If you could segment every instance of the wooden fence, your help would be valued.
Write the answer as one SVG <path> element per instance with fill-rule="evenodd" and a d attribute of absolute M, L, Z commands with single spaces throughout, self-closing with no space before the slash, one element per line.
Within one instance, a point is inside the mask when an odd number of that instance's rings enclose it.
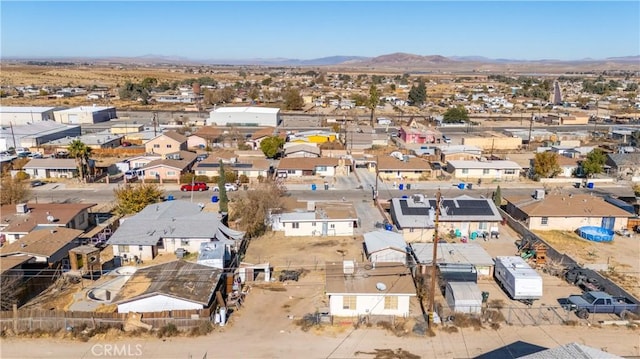
<path fill-rule="evenodd" d="M 72 312 L 56 310 L 40 310 L 33 309 L 29 310 L 0 311 L 0 330 L 11 329 L 17 333 L 41 330 L 46 331 L 56 331 L 84 325 L 92 328 L 104 326 L 121 328 L 127 322 L 127 314 L 121 313 Z M 198 327 L 204 323 L 211 322 L 212 307 L 199 310 L 179 310 L 156 312 L 142 313 L 141 322 L 152 325 L 155 329 L 171 324 L 175 325 L 179 330 L 184 330 Z"/>

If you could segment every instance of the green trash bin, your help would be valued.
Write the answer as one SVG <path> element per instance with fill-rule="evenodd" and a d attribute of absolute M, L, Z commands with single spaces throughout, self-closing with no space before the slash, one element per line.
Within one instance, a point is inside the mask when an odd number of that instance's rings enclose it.
<path fill-rule="evenodd" d="M 489 292 L 483 291 L 482 294 L 482 303 L 487 303 L 489 296 Z"/>

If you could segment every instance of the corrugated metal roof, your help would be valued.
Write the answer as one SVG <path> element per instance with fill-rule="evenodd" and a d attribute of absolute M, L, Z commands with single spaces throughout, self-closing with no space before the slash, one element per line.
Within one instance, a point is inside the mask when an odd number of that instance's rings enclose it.
<path fill-rule="evenodd" d="M 489 266 L 494 265 L 493 259 L 480 245 L 473 243 L 438 243 L 437 263 L 446 264 L 458 263 L 465 264 L 471 264 L 477 266 Z M 433 257 L 433 243 L 410 243 L 417 260 L 420 264 L 431 264 Z"/>

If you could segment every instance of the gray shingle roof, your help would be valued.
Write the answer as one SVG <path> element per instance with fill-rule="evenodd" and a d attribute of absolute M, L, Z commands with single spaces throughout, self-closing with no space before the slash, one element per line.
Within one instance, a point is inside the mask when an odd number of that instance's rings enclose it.
<path fill-rule="evenodd" d="M 110 238 L 107 244 L 116 245 L 154 245 L 162 238 L 207 238 L 211 239 L 216 238 L 220 240 L 230 238 L 242 239 L 243 233 L 232 230 L 222 224 L 218 214 L 210 212 L 203 212 L 198 204 L 185 201 L 168 201 L 149 205 L 136 215 L 125 220 Z"/>

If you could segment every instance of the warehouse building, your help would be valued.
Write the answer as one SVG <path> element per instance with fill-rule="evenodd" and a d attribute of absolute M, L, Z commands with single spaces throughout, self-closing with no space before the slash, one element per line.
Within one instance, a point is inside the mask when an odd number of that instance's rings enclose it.
<path fill-rule="evenodd" d="M 34 106 L 24 107 L 0 106 L 0 123 L 3 127 L 6 126 L 26 125 L 30 123 L 34 123 L 44 121 L 53 121 L 54 117 L 53 112 L 61 108 L 55 107 L 32 107 Z"/>
<path fill-rule="evenodd" d="M 210 112 L 210 116 L 207 121 L 207 125 L 227 126 L 231 125 L 238 126 L 265 126 L 276 127 L 281 122 L 280 109 L 278 108 L 256 107 L 222 107 Z"/>
<path fill-rule="evenodd" d="M 51 121 L 40 121 L 26 125 L 14 125 L 11 127 L 3 125 L 0 129 L 0 151 L 5 151 L 9 148 L 25 147 L 34 150 L 46 143 L 61 138 L 79 136 L 81 131 L 79 125 L 64 125 Z"/>
<path fill-rule="evenodd" d="M 54 111 L 54 115 L 55 121 L 64 124 L 91 124 L 108 121 L 117 118 L 116 110 L 115 107 L 82 106 L 58 111 Z"/>

